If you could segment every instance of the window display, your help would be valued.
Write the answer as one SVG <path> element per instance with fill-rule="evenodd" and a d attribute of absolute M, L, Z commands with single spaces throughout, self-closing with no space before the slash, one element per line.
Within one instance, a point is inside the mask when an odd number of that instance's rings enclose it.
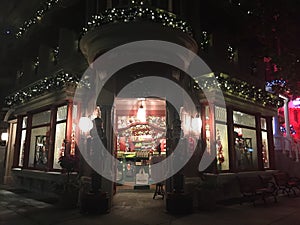
<path fill-rule="evenodd" d="M 236 162 L 236 167 L 240 170 L 258 169 L 257 156 L 257 152 L 256 131 L 254 130 L 249 129 L 245 128 L 242 128 L 235 126 L 234 129 L 235 146 Z"/>
<path fill-rule="evenodd" d="M 29 162 L 28 166 L 31 167 L 45 169 L 48 165 L 49 144 L 50 126 L 45 126 L 47 127 L 33 128 L 31 132 L 30 147 L 29 158 Z"/>
<path fill-rule="evenodd" d="M 217 158 L 217 162 L 218 170 L 229 170 L 229 159 L 228 144 L 227 125 L 217 123 L 216 126 L 216 142 Z"/>

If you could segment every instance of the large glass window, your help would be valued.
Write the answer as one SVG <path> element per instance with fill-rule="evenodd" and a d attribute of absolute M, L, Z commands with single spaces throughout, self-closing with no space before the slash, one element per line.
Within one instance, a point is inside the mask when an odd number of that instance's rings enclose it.
<path fill-rule="evenodd" d="M 18 163 L 18 166 L 23 167 L 24 161 L 24 157 L 25 145 L 26 133 L 27 121 L 27 117 L 23 117 L 22 121 L 22 125 L 21 138 L 20 151 Z"/>
<path fill-rule="evenodd" d="M 229 170 L 229 160 L 228 143 L 227 122 L 227 112 L 226 108 L 215 106 L 215 111 L 216 131 L 216 144 L 217 164 L 218 170 L 222 171 L 223 170 Z"/>
<path fill-rule="evenodd" d="M 44 125 L 50 123 L 50 117 L 51 113 L 49 109 L 48 111 L 41 112 L 33 115 L 32 118 L 32 126 L 35 127 L 33 126 Z"/>
<path fill-rule="evenodd" d="M 59 158 L 61 155 L 63 144 L 66 135 L 67 119 L 67 105 L 63 106 L 57 107 L 57 110 L 48 110 L 36 113 L 22 118 L 22 125 L 20 134 L 21 138 L 19 157 L 17 166 L 24 167 L 24 160 L 24 156 L 28 156 L 28 163 L 25 167 L 38 169 L 44 170 L 51 169 L 62 169 L 58 163 Z M 55 130 L 55 133 L 51 141 L 51 132 Z M 27 123 L 27 117 L 31 117 L 31 122 Z M 50 122 L 52 118 L 56 118 L 56 121 Z M 49 159 L 54 159 L 50 163 Z M 29 129 L 30 133 L 25 132 Z M 26 140 L 30 143 L 25 144 Z M 28 138 L 25 137 L 29 134 Z M 51 145 L 52 142 L 55 145 Z"/>
<path fill-rule="evenodd" d="M 217 162 L 218 170 L 229 170 L 229 159 L 228 144 L 227 125 L 225 124 L 216 123 L 216 144 L 217 158 Z"/>
<path fill-rule="evenodd" d="M 266 120 L 265 118 L 261 118 L 261 124 L 262 146 L 262 150 L 263 164 L 264 168 L 268 168 L 270 167 L 269 160 L 269 155 L 268 140 L 267 125 Z"/>
<path fill-rule="evenodd" d="M 255 128 L 255 116 L 244 113 L 237 111 L 233 111 L 233 120 L 234 124 L 237 124 L 246 126 Z"/>
<path fill-rule="evenodd" d="M 59 169 L 61 168 L 58 162 L 60 157 L 61 156 L 62 156 L 64 149 L 64 142 L 66 134 L 66 129 L 67 109 L 67 105 L 63 105 L 65 106 L 58 107 L 57 111 L 56 120 L 55 135 L 54 154 L 53 168 L 55 169 Z"/>
<path fill-rule="evenodd" d="M 30 167 L 39 168 L 46 168 L 48 164 L 49 148 L 50 128 L 50 126 L 44 126 L 46 127 L 33 128 L 31 131 L 30 145 L 29 158 L 29 162 L 28 166 Z"/>
<path fill-rule="evenodd" d="M 257 155 L 257 149 L 256 130 L 253 129 L 243 128 L 242 128 L 238 126 L 234 126 L 235 147 L 236 161 L 236 167 L 240 170 L 247 170 L 256 169 L 258 168 Z"/>
<path fill-rule="evenodd" d="M 65 138 L 66 128 L 66 123 L 64 122 L 65 123 L 60 123 L 56 125 L 55 143 L 54 152 L 54 157 L 53 168 L 55 169 L 59 169 L 61 168 L 58 162 L 59 160 L 59 158 L 62 154 L 62 152 L 64 149 L 63 143 Z"/>
<path fill-rule="evenodd" d="M 237 169 L 242 170 L 250 170 L 258 168 L 257 153 L 257 145 L 255 116 L 251 115 L 238 111 L 233 111 L 234 131 L 235 146 L 236 164 Z"/>

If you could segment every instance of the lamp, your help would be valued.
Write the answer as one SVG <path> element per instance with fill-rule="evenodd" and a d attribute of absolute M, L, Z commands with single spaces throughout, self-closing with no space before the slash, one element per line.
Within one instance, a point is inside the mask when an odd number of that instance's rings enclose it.
<path fill-rule="evenodd" d="M 146 122 L 146 110 L 143 106 L 141 101 L 141 104 L 139 108 L 138 107 L 137 115 L 137 119 L 141 122 Z"/>
<path fill-rule="evenodd" d="M 3 141 L 7 141 L 8 139 L 8 134 L 9 133 L 5 132 L 1 134 L 1 140 Z"/>
<path fill-rule="evenodd" d="M 79 127 L 82 131 L 86 133 L 90 131 L 93 127 L 93 124 L 90 118 L 86 117 L 81 117 L 79 120 Z"/>

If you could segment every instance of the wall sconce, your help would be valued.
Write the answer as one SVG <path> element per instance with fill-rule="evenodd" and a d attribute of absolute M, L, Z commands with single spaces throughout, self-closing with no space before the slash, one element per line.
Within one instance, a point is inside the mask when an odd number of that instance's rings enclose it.
<path fill-rule="evenodd" d="M 7 132 L 3 132 L 2 134 L 1 132 L 1 146 L 6 146 L 6 144 L 8 140 L 8 133 Z"/>
<path fill-rule="evenodd" d="M 138 107 L 137 115 L 137 119 L 141 122 L 146 122 L 146 110 L 142 103 L 143 103 L 141 100 L 141 104 L 139 108 Z"/>
<path fill-rule="evenodd" d="M 1 134 L 1 140 L 4 141 L 8 141 L 8 134 L 9 133 L 5 132 Z"/>
<path fill-rule="evenodd" d="M 81 130 L 82 131 L 86 133 L 90 131 L 93 127 L 93 124 L 90 118 L 86 117 L 81 117 L 79 120 L 79 127 Z"/>

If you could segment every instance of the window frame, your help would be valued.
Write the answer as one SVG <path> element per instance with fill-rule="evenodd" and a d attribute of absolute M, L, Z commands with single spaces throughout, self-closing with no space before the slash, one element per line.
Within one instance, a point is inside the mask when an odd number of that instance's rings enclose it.
<path fill-rule="evenodd" d="M 16 152 L 14 155 L 14 163 L 13 168 L 20 168 L 33 170 L 44 171 L 62 171 L 59 169 L 53 168 L 54 162 L 54 151 L 56 128 L 57 124 L 65 123 L 66 127 L 64 139 L 68 138 L 67 137 L 68 120 L 69 112 L 69 108 L 70 102 L 65 102 L 60 104 L 52 106 L 44 107 L 37 110 L 34 110 L 27 113 L 18 117 L 18 126 L 16 134 Z M 45 168 L 41 168 L 33 166 L 29 166 L 29 157 L 30 151 L 35 151 L 30 149 L 31 136 L 32 130 L 38 128 L 42 127 L 49 127 L 49 146 L 47 159 L 47 163 Z M 34 115 L 43 112 L 47 111 L 50 110 L 50 119 L 49 123 L 45 123 L 38 125 L 32 126 L 32 119 Z M 23 130 L 26 130 L 25 139 L 24 155 L 23 162 L 23 166 L 19 165 L 20 156 L 22 149 L 21 136 Z M 57 114 L 58 108 L 63 107 L 64 105 L 66 108 L 66 115 L 65 119 L 57 121 Z M 27 124 L 24 129 L 22 125 L 24 117 L 27 117 Z"/>

